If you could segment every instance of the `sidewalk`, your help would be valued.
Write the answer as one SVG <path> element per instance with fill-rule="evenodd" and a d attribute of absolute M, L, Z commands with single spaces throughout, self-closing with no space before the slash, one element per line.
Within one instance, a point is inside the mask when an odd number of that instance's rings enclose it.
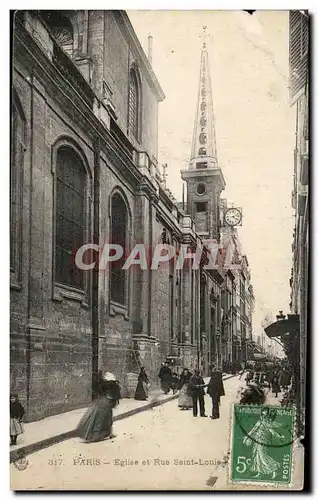
<path fill-rule="evenodd" d="M 74 437 L 76 427 L 80 419 L 87 409 L 86 407 L 48 417 L 42 420 L 24 424 L 24 433 L 18 437 L 18 445 L 10 447 L 10 463 L 15 461 L 25 456 L 62 441 Z M 113 410 L 114 422 L 131 416 L 135 414 L 163 404 L 178 398 L 179 394 L 171 395 L 164 395 L 159 389 L 149 393 L 148 401 L 137 401 L 131 398 L 124 398 L 120 400 L 120 404 Z M 223 380 L 233 377 L 233 375 L 223 374 Z M 210 378 L 205 378 L 207 383 Z"/>

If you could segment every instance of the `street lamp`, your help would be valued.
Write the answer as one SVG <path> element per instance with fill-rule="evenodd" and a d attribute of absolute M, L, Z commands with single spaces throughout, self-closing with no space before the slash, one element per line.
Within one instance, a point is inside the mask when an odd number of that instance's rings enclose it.
<path fill-rule="evenodd" d="M 279 321 L 285 320 L 286 316 L 287 315 L 284 315 L 282 310 L 280 310 L 278 315 L 276 315 L 276 320 Z"/>

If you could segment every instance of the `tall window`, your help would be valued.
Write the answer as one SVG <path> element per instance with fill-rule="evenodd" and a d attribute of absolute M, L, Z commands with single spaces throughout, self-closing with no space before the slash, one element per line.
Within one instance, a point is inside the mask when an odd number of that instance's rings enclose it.
<path fill-rule="evenodd" d="M 21 224 L 22 202 L 23 161 L 24 157 L 24 119 L 15 102 L 12 103 L 12 125 L 11 148 L 10 179 L 10 268 L 12 272 L 17 273 L 19 272 L 19 257 L 21 242 Z"/>
<path fill-rule="evenodd" d="M 56 172 L 57 176 L 56 193 L 56 204 L 55 275 L 56 282 L 82 290 L 84 289 L 83 271 L 77 268 L 75 264 L 75 252 L 84 244 L 85 224 L 85 189 L 86 171 L 81 159 L 75 151 L 68 147 L 63 146 L 58 150 L 57 157 L 57 165 Z"/>
<path fill-rule="evenodd" d="M 139 116 L 140 100 L 138 82 L 136 72 L 133 68 L 130 72 L 129 84 L 129 88 L 128 121 L 128 125 L 129 133 L 133 135 L 137 141 L 139 138 Z"/>
<path fill-rule="evenodd" d="M 123 255 L 121 259 L 111 263 L 110 272 L 110 292 L 111 300 L 121 305 L 126 305 L 126 272 L 128 271 L 122 269 L 126 256 L 128 229 L 128 212 L 123 198 L 117 193 L 115 193 L 112 198 L 111 203 L 111 243 L 119 245 L 123 248 Z"/>

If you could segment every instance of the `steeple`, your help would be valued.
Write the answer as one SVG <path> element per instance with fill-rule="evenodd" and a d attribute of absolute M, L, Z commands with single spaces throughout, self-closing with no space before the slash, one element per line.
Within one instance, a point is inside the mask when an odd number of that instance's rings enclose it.
<path fill-rule="evenodd" d="M 206 27 L 203 27 L 203 44 L 201 54 L 200 77 L 197 104 L 190 161 L 187 170 L 182 170 L 181 176 L 187 185 L 187 198 L 186 211 L 193 219 L 195 223 L 196 232 L 205 239 L 213 239 L 219 242 L 221 225 L 220 216 L 220 195 L 225 186 L 225 182 L 222 171 L 218 164 L 215 133 L 215 127 L 212 96 L 210 74 L 207 47 L 207 40 Z"/>
<path fill-rule="evenodd" d="M 195 118 L 191 155 L 189 169 L 195 169 L 198 162 L 206 163 L 203 168 L 213 168 L 217 167 L 217 153 L 215 131 L 215 125 L 212 94 L 208 54 L 207 47 L 207 40 L 206 25 L 203 28 L 203 42 L 201 54 L 200 74 L 196 113 Z"/>

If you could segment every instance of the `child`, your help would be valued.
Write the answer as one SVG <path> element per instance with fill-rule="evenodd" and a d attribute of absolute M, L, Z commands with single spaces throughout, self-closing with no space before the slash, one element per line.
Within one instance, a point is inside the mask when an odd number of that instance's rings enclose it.
<path fill-rule="evenodd" d="M 14 394 L 15 395 L 10 395 L 10 431 L 11 445 L 16 445 L 17 436 L 23 432 L 21 422 L 25 411 L 18 399 L 18 396 Z"/>
<path fill-rule="evenodd" d="M 178 374 L 174 372 L 172 375 L 172 380 L 171 387 L 173 391 L 173 395 L 174 394 L 176 393 L 178 388 L 179 380 Z"/>

